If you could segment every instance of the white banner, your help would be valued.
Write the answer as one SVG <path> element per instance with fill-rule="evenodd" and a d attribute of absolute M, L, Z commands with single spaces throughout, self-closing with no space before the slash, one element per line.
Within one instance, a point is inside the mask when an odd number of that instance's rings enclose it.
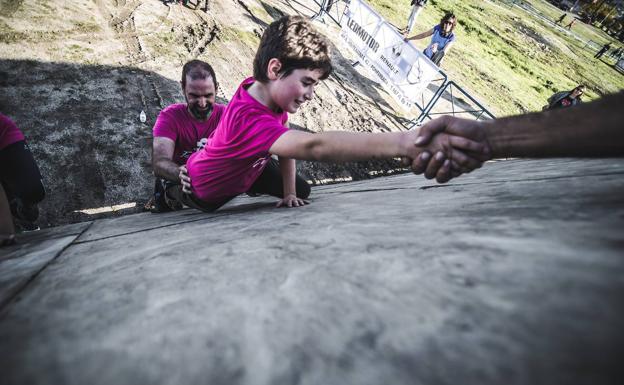
<path fill-rule="evenodd" d="M 357 53 L 361 63 L 373 72 L 378 81 L 383 85 L 400 105 L 407 110 L 411 108 L 419 95 L 436 76 L 440 70 L 424 54 L 411 44 L 404 42 L 403 38 L 393 26 L 388 23 L 368 5 L 361 0 L 351 0 L 348 10 L 342 22 L 341 38 Z"/>

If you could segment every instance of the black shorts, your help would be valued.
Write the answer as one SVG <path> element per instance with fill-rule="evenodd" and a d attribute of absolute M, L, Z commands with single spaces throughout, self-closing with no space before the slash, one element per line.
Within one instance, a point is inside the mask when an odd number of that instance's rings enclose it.
<path fill-rule="evenodd" d="M 283 198 L 283 181 L 281 171 L 279 166 L 279 162 L 271 158 L 261 174 L 248 191 L 248 193 L 257 194 L 266 194 L 280 198 Z M 220 201 L 214 202 L 205 202 L 190 194 L 182 193 L 182 185 L 175 185 L 167 188 L 166 193 L 169 198 L 174 199 L 186 206 L 207 212 L 211 212 L 216 210 L 234 198 L 235 196 L 225 198 Z M 308 198 L 311 192 L 310 186 L 302 177 L 297 174 L 295 179 L 296 185 L 296 193 L 298 198 L 304 199 Z"/>
<path fill-rule="evenodd" d="M 24 203 L 35 204 L 43 200 L 45 196 L 45 190 L 40 172 L 38 167 L 28 146 L 25 141 L 18 141 L 0 150 L 0 180 L 10 201 L 15 198 L 21 199 Z"/>

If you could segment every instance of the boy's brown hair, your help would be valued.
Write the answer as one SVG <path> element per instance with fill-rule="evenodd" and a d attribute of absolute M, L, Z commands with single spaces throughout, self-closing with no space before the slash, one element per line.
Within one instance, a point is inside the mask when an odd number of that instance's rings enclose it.
<path fill-rule="evenodd" d="M 316 31 L 308 20 L 301 16 L 285 16 L 269 25 L 262 36 L 253 64 L 253 75 L 255 80 L 266 83 L 270 80 L 267 75 L 268 63 L 273 58 L 279 59 L 282 65 L 279 75 L 285 77 L 291 74 L 294 70 L 299 69 L 321 70 L 323 74 L 319 80 L 324 80 L 330 75 L 332 68 L 328 42 L 320 32 Z"/>

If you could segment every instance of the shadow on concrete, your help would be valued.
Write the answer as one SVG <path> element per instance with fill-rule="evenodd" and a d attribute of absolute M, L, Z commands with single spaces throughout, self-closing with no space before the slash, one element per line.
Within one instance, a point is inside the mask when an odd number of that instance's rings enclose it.
<path fill-rule="evenodd" d="M 0 111 L 10 116 L 25 134 L 43 175 L 47 196 L 41 207 L 40 223 L 42 227 L 86 220 L 94 217 L 74 211 L 131 202 L 141 203 L 148 199 L 152 187 L 151 154 L 152 127 L 161 108 L 170 104 L 184 101 L 178 82 L 155 73 L 136 68 L 95 65 L 84 65 L 26 60 L 0 60 Z M 146 111 L 147 121 L 141 124 L 139 117 L 141 110 Z"/>

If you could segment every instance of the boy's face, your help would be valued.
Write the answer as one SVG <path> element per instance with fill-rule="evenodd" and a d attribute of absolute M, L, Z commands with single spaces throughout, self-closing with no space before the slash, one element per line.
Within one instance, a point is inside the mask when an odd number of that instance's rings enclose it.
<path fill-rule="evenodd" d="M 271 98 L 276 107 L 289 113 L 293 113 L 297 111 L 302 104 L 313 98 L 315 87 L 324 73 L 318 69 L 313 70 L 305 69 L 296 69 L 289 75 L 285 77 L 279 77 L 273 81 L 270 88 Z"/>

